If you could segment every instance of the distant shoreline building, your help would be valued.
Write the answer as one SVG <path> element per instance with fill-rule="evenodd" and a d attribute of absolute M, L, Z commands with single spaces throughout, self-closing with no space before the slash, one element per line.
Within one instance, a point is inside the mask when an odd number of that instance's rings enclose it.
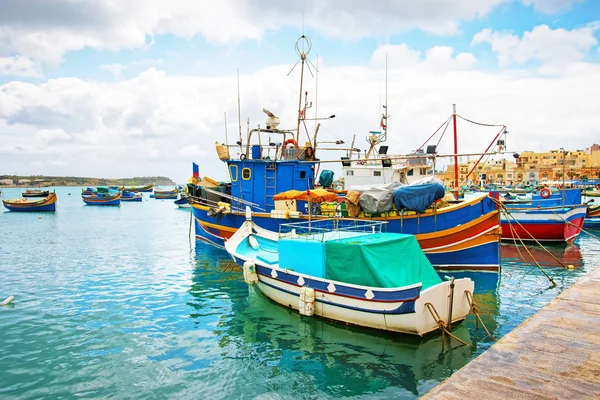
<path fill-rule="evenodd" d="M 507 159 L 483 161 L 476 165 L 477 160 L 470 160 L 465 163 L 459 163 L 459 186 L 488 184 L 515 185 L 521 184 L 530 185 L 536 185 L 554 181 L 562 181 L 564 171 L 566 180 L 578 180 L 583 181 L 595 179 L 600 179 L 600 145 L 594 144 L 585 150 L 564 151 L 564 169 L 562 164 L 563 160 L 562 150 L 551 150 L 547 152 L 539 152 L 525 151 L 512 161 Z M 454 164 L 450 164 L 444 173 L 440 177 L 448 187 L 454 187 Z"/>

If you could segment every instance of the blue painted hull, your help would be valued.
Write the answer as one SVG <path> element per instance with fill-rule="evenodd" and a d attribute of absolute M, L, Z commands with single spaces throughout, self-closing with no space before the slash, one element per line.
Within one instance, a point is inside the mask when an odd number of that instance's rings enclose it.
<path fill-rule="evenodd" d="M 429 260 L 436 268 L 446 270 L 474 270 L 497 271 L 500 263 L 499 221 L 495 205 L 490 199 L 486 198 L 480 202 L 445 213 L 414 218 L 387 218 L 387 232 L 414 234 Z M 195 205 L 191 208 L 195 217 L 196 238 L 222 248 L 224 244 L 224 239 L 229 237 L 245 222 L 245 214 L 233 213 L 212 217 L 208 215 L 208 208 Z M 269 214 L 253 214 L 253 223 L 270 231 L 279 232 L 279 224 L 306 221 L 306 219 L 297 218 L 281 219 L 271 218 Z"/>
<path fill-rule="evenodd" d="M 5 204 L 4 205 L 7 209 L 11 211 L 24 212 L 55 212 L 56 210 L 56 203 L 51 203 L 53 204 L 49 204 L 41 206 L 20 207 L 16 207 Z"/>
<path fill-rule="evenodd" d="M 585 218 L 584 221 L 583 227 L 587 229 L 589 229 L 600 230 L 600 218 Z"/>

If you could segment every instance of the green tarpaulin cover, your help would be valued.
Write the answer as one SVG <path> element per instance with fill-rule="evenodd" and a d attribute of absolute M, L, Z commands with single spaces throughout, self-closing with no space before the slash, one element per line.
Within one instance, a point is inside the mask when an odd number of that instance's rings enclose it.
<path fill-rule="evenodd" d="M 400 287 L 422 282 L 422 291 L 441 282 L 441 280 L 419 246 L 416 238 L 412 235 L 389 233 L 380 233 L 326 242 L 326 278 L 342 282 L 359 285 L 386 288 Z"/>

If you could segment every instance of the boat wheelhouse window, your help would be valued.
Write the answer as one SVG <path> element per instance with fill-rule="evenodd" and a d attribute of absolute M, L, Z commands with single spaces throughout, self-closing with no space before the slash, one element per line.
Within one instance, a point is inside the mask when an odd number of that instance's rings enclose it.
<path fill-rule="evenodd" d="M 249 168 L 243 168 L 242 171 L 242 179 L 245 180 L 250 180 L 251 176 L 251 169 Z"/>
<path fill-rule="evenodd" d="M 409 169 L 407 172 L 407 176 L 413 176 L 414 171 L 413 169 Z"/>
<path fill-rule="evenodd" d="M 230 168 L 230 177 L 232 182 L 236 182 L 238 179 L 238 166 L 236 165 L 230 165 L 229 170 Z"/>
<path fill-rule="evenodd" d="M 346 174 L 348 176 L 352 176 L 354 175 L 354 171 L 352 170 L 348 170 Z"/>
<path fill-rule="evenodd" d="M 373 171 L 373 176 L 381 176 L 381 171 Z"/>
<path fill-rule="evenodd" d="M 299 175 L 300 179 L 305 179 L 306 177 L 306 171 L 300 171 Z"/>
<path fill-rule="evenodd" d="M 427 169 L 425 168 L 421 168 L 420 171 L 420 175 L 426 175 L 427 173 Z"/>

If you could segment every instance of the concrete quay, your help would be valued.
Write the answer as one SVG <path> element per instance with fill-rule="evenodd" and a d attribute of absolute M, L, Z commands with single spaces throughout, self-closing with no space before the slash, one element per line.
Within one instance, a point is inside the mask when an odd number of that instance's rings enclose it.
<path fill-rule="evenodd" d="M 493 346 L 422 397 L 422 399 L 487 399 L 600 399 L 600 267 L 596 267 L 534 315 L 498 341 Z"/>

